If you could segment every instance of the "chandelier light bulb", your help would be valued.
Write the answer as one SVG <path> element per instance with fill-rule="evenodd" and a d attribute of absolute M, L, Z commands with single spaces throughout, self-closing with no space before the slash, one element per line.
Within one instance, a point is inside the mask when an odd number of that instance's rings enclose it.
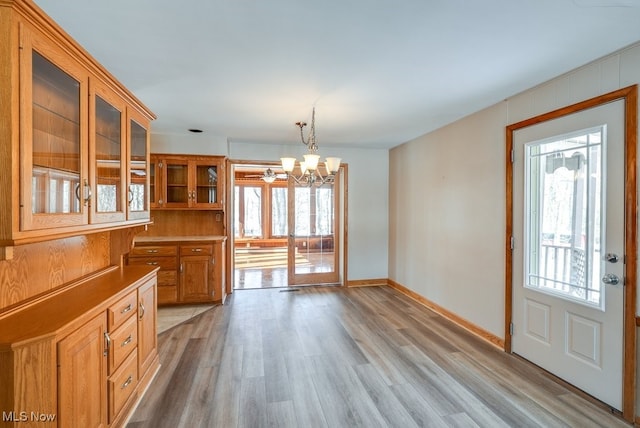
<path fill-rule="evenodd" d="M 304 158 L 304 162 L 306 166 L 306 169 L 310 171 L 315 171 L 317 168 L 318 163 L 320 156 L 316 154 L 307 154 L 303 156 Z"/>
<path fill-rule="evenodd" d="M 287 173 L 291 173 L 294 170 L 296 159 L 292 157 L 282 157 L 281 160 L 283 170 Z"/>

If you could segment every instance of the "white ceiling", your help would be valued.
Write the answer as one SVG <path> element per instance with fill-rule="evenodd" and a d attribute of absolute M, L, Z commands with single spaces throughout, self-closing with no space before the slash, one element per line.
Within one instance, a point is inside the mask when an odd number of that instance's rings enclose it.
<path fill-rule="evenodd" d="M 316 106 L 317 134 L 320 147 L 337 145 L 393 147 L 605 55 L 640 40 L 640 0 L 161 0 L 34 0 L 41 7 L 159 117 L 152 125 L 153 133 L 184 135 L 190 127 L 204 129 L 203 137 L 212 136 L 240 142 L 298 143 L 296 121 L 309 121 L 312 107 Z"/>

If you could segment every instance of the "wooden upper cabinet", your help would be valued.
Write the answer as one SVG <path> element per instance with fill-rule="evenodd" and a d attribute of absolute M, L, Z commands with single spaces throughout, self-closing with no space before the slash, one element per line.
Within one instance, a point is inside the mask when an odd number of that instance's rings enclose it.
<path fill-rule="evenodd" d="M 0 186 L 4 191 L 0 196 L 0 259 L 11 254 L 4 247 L 83 234 L 87 232 L 150 222 L 149 159 L 150 123 L 156 117 L 151 112 L 31 1 L 23 0 L 7 0 L 0 3 L 0 34 L 0 80 L 4 83 L 0 95 L 0 167 L 5 173 L 0 176 Z"/>
<path fill-rule="evenodd" d="M 225 158 L 220 156 L 173 155 L 159 154 L 152 154 L 151 163 L 154 167 L 154 181 L 151 185 L 155 192 L 152 205 L 155 209 L 185 209 L 218 210 L 224 209 L 224 176 Z"/>
<path fill-rule="evenodd" d="M 25 25 L 21 27 L 20 74 L 21 112 L 20 146 L 21 150 L 20 231 L 84 225 L 88 223 L 90 191 L 87 148 L 88 126 L 88 73 L 75 61 L 66 57 L 59 47 L 52 44 L 45 38 Z"/>
<path fill-rule="evenodd" d="M 92 196 L 90 202 L 90 223 L 124 221 L 126 217 L 126 188 L 126 132 L 125 103 L 121 98 L 109 91 L 97 79 L 91 79 L 90 84 L 90 117 L 94 119 L 90 121 L 90 175 L 93 179 L 92 186 Z"/>
<path fill-rule="evenodd" d="M 130 107 L 128 110 L 128 127 L 127 131 L 128 141 L 128 177 L 127 220 L 150 219 L 150 180 L 149 176 L 150 164 L 150 142 L 149 121 L 145 119 L 143 115 Z"/>

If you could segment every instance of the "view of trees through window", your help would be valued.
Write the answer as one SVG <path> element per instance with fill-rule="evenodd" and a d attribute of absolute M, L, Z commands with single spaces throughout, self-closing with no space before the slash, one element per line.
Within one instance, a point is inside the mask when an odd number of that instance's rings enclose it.
<path fill-rule="evenodd" d="M 239 184 L 234 187 L 234 207 L 235 211 L 234 222 L 234 232 L 236 237 L 241 238 L 253 237 L 265 239 L 269 238 L 286 237 L 288 233 L 288 207 L 287 188 L 283 186 L 272 186 L 268 192 L 263 187 L 252 184 Z M 334 221 L 333 214 L 334 199 L 332 186 L 325 186 L 321 187 L 299 187 L 295 189 L 296 216 L 295 221 L 296 226 L 295 235 L 300 236 L 324 236 L 333 234 Z M 264 223 L 266 219 L 265 213 L 269 213 L 270 220 L 267 227 Z"/>

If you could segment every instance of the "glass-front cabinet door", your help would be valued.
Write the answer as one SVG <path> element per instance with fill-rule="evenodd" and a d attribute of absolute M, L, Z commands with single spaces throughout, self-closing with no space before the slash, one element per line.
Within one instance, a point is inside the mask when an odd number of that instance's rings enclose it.
<path fill-rule="evenodd" d="M 149 180 L 150 208 L 162 208 L 165 202 L 165 191 L 163 170 L 164 166 L 163 160 L 151 154 L 150 159 L 150 165 L 149 170 L 150 178 Z"/>
<path fill-rule="evenodd" d="M 213 208 L 220 205 L 221 190 L 219 187 L 219 180 L 218 178 L 221 174 L 219 162 L 203 161 L 194 161 L 193 169 L 194 173 L 194 188 L 192 192 L 191 206 L 203 208 Z"/>
<path fill-rule="evenodd" d="M 165 170 L 166 192 L 166 202 L 165 206 L 169 208 L 189 208 L 192 195 L 192 191 L 189 187 L 189 161 L 185 159 L 166 159 L 164 166 Z"/>
<path fill-rule="evenodd" d="M 150 202 L 149 195 L 149 159 L 150 153 L 149 146 L 150 142 L 148 129 L 149 125 L 141 116 L 131 109 L 129 109 L 129 172 L 128 205 L 128 220 L 143 219 L 147 219 L 150 215 L 149 206 Z"/>
<path fill-rule="evenodd" d="M 102 89 L 96 82 L 92 82 L 92 88 L 90 102 L 90 118 L 94 119 L 90 122 L 90 173 L 94 182 L 91 206 L 90 223 L 98 223 L 120 221 L 125 221 L 125 195 L 124 188 L 126 181 L 125 170 L 123 162 L 126 155 L 126 145 L 124 139 L 126 130 L 124 116 L 125 112 L 124 103 L 117 97 Z"/>
<path fill-rule="evenodd" d="M 87 116 L 88 96 L 88 78 L 86 72 L 72 60 L 66 60 L 63 67 L 53 59 L 61 57 L 60 50 L 23 28 L 23 47 L 20 51 L 20 84 L 22 109 L 21 132 L 21 219 L 20 230 L 26 231 L 87 224 L 88 220 L 90 193 L 87 171 L 87 135 L 86 122 L 80 118 Z"/>

